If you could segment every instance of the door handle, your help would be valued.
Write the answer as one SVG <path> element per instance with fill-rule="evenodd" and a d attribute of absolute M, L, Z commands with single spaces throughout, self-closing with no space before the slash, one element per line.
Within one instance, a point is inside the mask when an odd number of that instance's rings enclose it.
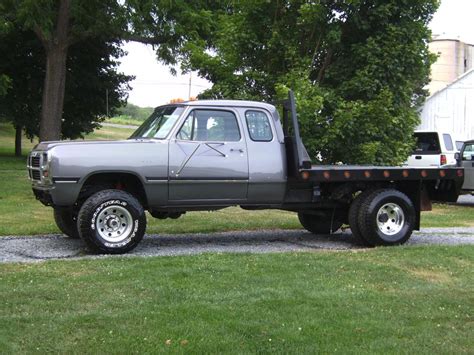
<path fill-rule="evenodd" d="M 235 149 L 231 148 L 230 151 L 231 152 L 237 152 L 242 153 L 245 151 L 242 149 Z"/>
<path fill-rule="evenodd" d="M 422 156 L 415 156 L 415 159 L 420 160 L 422 159 Z"/>

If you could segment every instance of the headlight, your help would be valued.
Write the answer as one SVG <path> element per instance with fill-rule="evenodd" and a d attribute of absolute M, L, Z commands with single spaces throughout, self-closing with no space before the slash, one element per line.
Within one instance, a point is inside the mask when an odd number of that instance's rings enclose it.
<path fill-rule="evenodd" d="M 42 155 L 42 163 L 41 168 L 42 182 L 45 184 L 52 184 L 51 160 L 51 154 L 46 152 L 45 151 Z"/>

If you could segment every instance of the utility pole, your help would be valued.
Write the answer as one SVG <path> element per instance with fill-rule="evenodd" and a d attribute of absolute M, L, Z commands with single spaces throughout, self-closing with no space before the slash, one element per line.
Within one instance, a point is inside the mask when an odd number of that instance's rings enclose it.
<path fill-rule="evenodd" d="M 109 106 L 108 93 L 108 89 L 106 89 L 106 117 L 109 118 Z"/>
<path fill-rule="evenodd" d="M 188 100 L 192 99 L 191 98 L 191 94 L 192 80 L 192 73 L 190 72 L 189 78 L 188 93 Z"/>

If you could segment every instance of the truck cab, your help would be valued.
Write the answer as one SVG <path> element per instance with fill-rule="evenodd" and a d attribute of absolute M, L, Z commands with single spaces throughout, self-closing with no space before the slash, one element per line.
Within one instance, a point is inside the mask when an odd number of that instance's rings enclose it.
<path fill-rule="evenodd" d="M 278 113 L 273 105 L 244 101 L 195 101 L 182 106 L 165 106 L 157 108 L 152 116 L 129 138 L 133 140 L 162 140 L 168 151 L 168 164 L 157 169 L 155 175 L 144 177 L 149 181 L 157 182 L 161 180 L 168 184 L 167 202 L 160 198 L 150 201 L 152 205 L 181 205 L 186 204 L 193 205 L 218 203 L 281 203 L 285 194 L 286 180 L 286 165 L 283 133 Z"/>

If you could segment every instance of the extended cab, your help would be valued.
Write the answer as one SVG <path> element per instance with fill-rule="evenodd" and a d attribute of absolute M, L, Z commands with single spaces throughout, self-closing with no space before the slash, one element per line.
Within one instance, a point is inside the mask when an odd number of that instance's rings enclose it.
<path fill-rule="evenodd" d="M 221 209 L 229 206 L 238 205 L 245 209 L 279 209 L 296 212 L 303 227 L 311 232 L 327 234 L 337 230 L 344 224 L 349 224 L 356 239 L 367 246 L 403 244 L 420 224 L 420 211 L 430 209 L 430 200 L 456 201 L 463 181 L 463 169 L 458 167 L 441 169 L 363 166 L 313 166 L 300 137 L 294 97 L 290 91 L 288 100 L 282 102 L 282 122 L 275 106 L 269 104 L 249 101 L 196 101 L 158 107 L 151 116 L 129 139 L 120 141 L 42 142 L 30 153 L 28 167 L 34 193 L 43 204 L 53 207 L 56 224 L 68 236 L 82 238 L 92 251 L 104 253 L 124 253 L 134 248 L 144 236 L 146 225 L 145 209 L 155 218 L 177 218 L 188 211 Z"/>

